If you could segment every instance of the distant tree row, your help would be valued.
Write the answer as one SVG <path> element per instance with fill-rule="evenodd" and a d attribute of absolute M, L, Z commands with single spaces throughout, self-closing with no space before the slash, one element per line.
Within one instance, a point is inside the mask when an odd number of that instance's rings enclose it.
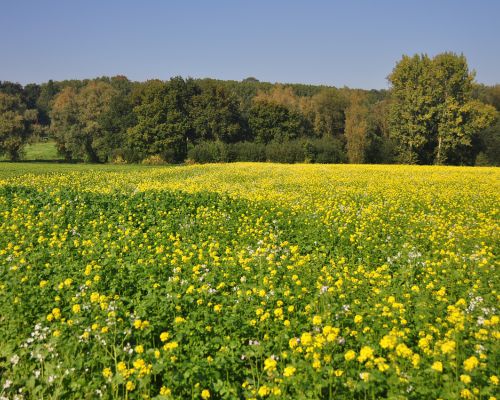
<path fill-rule="evenodd" d="M 464 56 L 451 53 L 444 53 L 432 58 L 425 55 L 403 56 L 389 76 L 390 90 L 363 90 L 296 84 L 288 85 L 264 83 L 250 77 L 241 82 L 206 79 L 199 80 L 176 77 L 166 81 L 133 82 L 122 76 L 89 80 L 74 80 L 22 86 L 12 82 L 0 82 L 0 151 L 14 161 L 19 159 L 24 145 L 30 140 L 52 139 L 56 142 L 59 153 L 68 161 L 109 162 L 162 162 L 181 163 L 188 159 L 197 162 L 240 161 L 318 162 L 451 164 L 466 165 L 500 165 L 500 85 L 486 86 L 475 83 Z"/>

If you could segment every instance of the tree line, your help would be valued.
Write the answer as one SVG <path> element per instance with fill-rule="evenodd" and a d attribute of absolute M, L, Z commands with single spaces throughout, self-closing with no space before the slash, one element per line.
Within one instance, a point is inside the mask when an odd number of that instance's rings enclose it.
<path fill-rule="evenodd" d="M 463 55 L 444 53 L 432 58 L 426 55 L 405 56 L 398 62 L 389 76 L 390 90 L 366 90 L 297 84 L 272 84 L 248 78 L 240 82 L 174 77 L 167 81 L 156 80 L 133 82 L 123 76 L 22 85 L 0 80 L 0 152 L 13 160 L 20 159 L 24 145 L 34 140 L 54 140 L 61 155 L 66 161 L 158 163 L 256 161 L 338 163 L 400 163 L 423 164 L 500 165 L 500 85 L 487 86 L 476 83 Z"/>

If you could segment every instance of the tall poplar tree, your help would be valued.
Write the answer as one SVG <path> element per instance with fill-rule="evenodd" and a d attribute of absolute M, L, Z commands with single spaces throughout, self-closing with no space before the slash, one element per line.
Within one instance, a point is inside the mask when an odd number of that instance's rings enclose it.
<path fill-rule="evenodd" d="M 391 83 L 393 100 L 390 113 L 390 131 L 399 148 L 399 161 L 407 163 L 430 163 L 443 164 L 452 153 L 471 145 L 471 139 L 475 133 L 489 126 L 494 120 L 494 108 L 472 98 L 472 86 L 475 75 L 469 71 L 465 56 L 452 53 L 442 53 L 431 59 L 427 55 L 403 56 L 387 79 Z"/>
<path fill-rule="evenodd" d="M 364 103 L 364 99 L 362 95 L 358 93 L 353 93 L 351 97 L 351 102 L 345 113 L 346 117 L 345 122 L 345 134 L 348 159 L 350 163 L 360 164 L 365 162 L 365 153 L 368 146 L 368 109 Z"/>

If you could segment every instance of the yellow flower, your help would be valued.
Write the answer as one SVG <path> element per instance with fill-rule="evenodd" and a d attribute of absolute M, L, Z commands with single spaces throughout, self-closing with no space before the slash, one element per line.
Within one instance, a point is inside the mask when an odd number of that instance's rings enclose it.
<path fill-rule="evenodd" d="M 460 381 L 466 384 L 469 384 L 471 381 L 471 377 L 469 375 L 463 374 L 461 375 L 460 376 Z"/>
<path fill-rule="evenodd" d="M 77 314 L 78 313 L 81 311 L 81 308 L 79 304 L 74 304 L 72 307 L 72 309 L 73 313 Z"/>
<path fill-rule="evenodd" d="M 138 320 L 135 320 L 133 324 L 136 329 L 140 329 L 142 325 L 142 321 L 140 319 L 136 319 Z"/>
<path fill-rule="evenodd" d="M 291 338 L 289 341 L 289 346 L 292 350 L 293 349 L 298 346 L 299 341 L 298 340 L 297 338 Z"/>
<path fill-rule="evenodd" d="M 296 371 L 296 368 L 292 366 L 287 366 L 284 370 L 283 376 L 288 377 L 293 376 Z"/>
<path fill-rule="evenodd" d="M 122 361 L 117 364 L 117 369 L 119 372 L 123 372 L 127 370 L 127 366 L 125 362 Z"/>
<path fill-rule="evenodd" d="M 360 315 L 356 315 L 354 318 L 354 322 L 357 324 L 359 324 L 363 321 L 363 317 Z"/>
<path fill-rule="evenodd" d="M 466 399 L 470 399 L 474 397 L 471 391 L 467 389 L 463 389 L 462 391 L 461 389 L 460 395 L 461 397 Z"/>
<path fill-rule="evenodd" d="M 214 311 L 218 313 L 222 310 L 222 305 L 220 304 L 218 304 L 213 307 Z"/>
<path fill-rule="evenodd" d="M 345 353 L 344 357 L 346 361 L 350 361 L 354 359 L 356 357 L 356 353 L 352 350 L 350 350 Z"/>
<path fill-rule="evenodd" d="M 276 369 L 277 363 L 275 359 L 270 357 L 264 361 L 264 370 L 267 371 L 272 372 Z"/>
<path fill-rule="evenodd" d="M 321 316 L 316 315 L 315 317 L 314 315 L 312 322 L 313 320 L 313 325 L 321 325 L 322 321 L 322 320 Z"/>
<path fill-rule="evenodd" d="M 55 319 L 59 319 L 61 316 L 61 312 L 59 308 L 53 308 L 52 313 L 52 314 Z"/>
<path fill-rule="evenodd" d="M 40 288 L 44 288 L 48 283 L 49 282 L 45 280 L 41 280 L 39 284 Z"/>
<path fill-rule="evenodd" d="M 367 382 L 368 381 L 370 377 L 370 373 L 366 372 L 363 372 L 359 374 L 360 378 L 365 382 Z"/>
<path fill-rule="evenodd" d="M 361 363 L 369 359 L 373 358 L 373 350 L 371 347 L 367 346 L 363 346 L 360 351 L 360 353 L 357 359 L 360 363 Z"/>
<path fill-rule="evenodd" d="M 499 384 L 499 378 L 495 375 L 491 375 L 489 379 L 492 384 L 497 385 Z"/>
<path fill-rule="evenodd" d="M 407 347 L 407 346 L 403 343 L 396 345 L 396 353 L 397 355 L 402 357 L 407 358 L 411 357 L 413 353 L 411 349 Z"/>
<path fill-rule="evenodd" d="M 128 391 L 132 391 L 134 390 L 136 386 L 135 385 L 132 381 L 127 381 L 126 386 L 126 390 Z"/>
<path fill-rule="evenodd" d="M 175 317 L 174 322 L 175 324 L 179 324 L 185 322 L 186 320 L 182 317 Z"/>
<path fill-rule="evenodd" d="M 113 375 L 111 369 L 109 368 L 104 368 L 102 372 L 102 374 L 105 378 L 109 378 Z"/>
<path fill-rule="evenodd" d="M 163 347 L 163 349 L 169 351 L 167 350 L 172 350 L 178 347 L 178 343 L 176 342 L 169 342 L 171 343 L 166 343 Z"/>
<path fill-rule="evenodd" d="M 258 391 L 258 395 L 261 397 L 265 397 L 266 396 L 270 393 L 270 389 L 265 385 L 264 385 L 260 387 Z"/>
<path fill-rule="evenodd" d="M 418 368 L 420 364 L 421 358 L 419 354 L 415 353 L 412 357 L 412 364 L 414 368 Z"/>
<path fill-rule="evenodd" d="M 302 345 L 307 346 L 311 344 L 313 339 L 311 334 L 307 332 L 306 332 L 301 335 L 300 341 Z"/>
<path fill-rule="evenodd" d="M 380 341 L 379 343 L 382 348 L 387 349 L 393 349 L 396 345 L 397 341 L 397 337 L 393 335 L 385 335 Z"/>
<path fill-rule="evenodd" d="M 452 353 L 455 351 L 456 346 L 456 342 L 452 340 L 448 340 L 450 341 L 446 341 L 441 344 L 441 350 L 443 354 L 447 354 Z"/>
<path fill-rule="evenodd" d="M 140 354 L 144 352 L 144 347 L 141 345 L 137 345 L 139 346 L 136 346 L 134 350 L 135 350 L 136 353 Z"/>
<path fill-rule="evenodd" d="M 168 332 L 162 332 L 160 335 L 160 339 L 162 342 L 166 342 L 169 339 L 170 335 Z"/>
<path fill-rule="evenodd" d="M 442 362 L 438 361 L 435 361 L 432 365 L 432 369 L 438 372 L 442 372 L 443 371 L 443 367 Z"/>
<path fill-rule="evenodd" d="M 160 395 L 164 396 L 168 396 L 171 395 L 171 390 L 168 388 L 164 386 L 162 386 L 160 390 Z"/>
<path fill-rule="evenodd" d="M 202 399 L 206 400 L 210 398 L 211 396 L 210 391 L 206 389 L 204 389 L 201 393 L 201 395 Z"/>
<path fill-rule="evenodd" d="M 478 359 L 474 356 L 471 356 L 471 357 L 467 359 L 463 362 L 465 372 L 466 371 L 471 371 L 476 368 L 479 364 L 479 363 Z"/>

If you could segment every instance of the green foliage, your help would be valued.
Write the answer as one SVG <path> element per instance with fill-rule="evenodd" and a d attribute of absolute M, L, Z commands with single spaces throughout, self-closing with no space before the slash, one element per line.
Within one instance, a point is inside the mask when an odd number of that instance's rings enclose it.
<path fill-rule="evenodd" d="M 245 141 L 232 144 L 230 153 L 234 154 L 234 161 L 262 162 L 266 160 L 266 146 L 260 143 L 252 142 Z"/>
<path fill-rule="evenodd" d="M 399 161 L 409 163 L 430 163 L 443 164 L 458 149 L 471 146 L 473 135 L 489 126 L 494 119 L 494 108 L 472 99 L 473 75 L 469 71 L 465 57 L 443 52 L 432 59 L 426 55 L 404 56 L 388 78 L 392 86 L 393 99 L 390 117 L 391 135 L 399 146 Z"/>
<path fill-rule="evenodd" d="M 203 88 L 200 94 L 194 96 L 192 100 L 193 104 L 190 115 L 195 133 L 195 141 L 201 140 L 204 141 L 216 140 L 228 143 L 239 141 L 243 139 L 243 123 L 239 108 L 239 102 L 237 97 L 226 89 L 221 84 L 214 82 L 208 82 Z"/>
<path fill-rule="evenodd" d="M 205 141 L 200 143 L 189 149 L 187 159 L 197 163 L 212 163 L 234 161 L 229 159 L 229 146 L 221 141 Z"/>
<path fill-rule="evenodd" d="M 256 142 L 260 143 L 267 144 L 273 141 L 280 142 L 289 141 L 303 135 L 305 131 L 305 118 L 298 112 L 294 111 L 283 105 L 266 101 L 257 101 L 249 111 L 248 122 L 250 130 Z"/>
<path fill-rule="evenodd" d="M 15 161 L 19 160 L 23 146 L 26 144 L 31 133 L 31 126 L 36 121 L 37 115 L 36 110 L 28 110 L 18 95 L 9 94 L 0 92 L 0 155 L 7 154 L 9 159 Z"/>
<path fill-rule="evenodd" d="M 151 155 L 159 155 L 168 162 L 183 162 L 187 155 L 187 141 L 194 138 L 194 131 L 189 113 L 192 106 L 192 97 L 200 91 L 192 80 L 184 80 L 177 76 L 166 83 L 159 81 L 149 81 L 139 90 L 139 104 L 134 107 L 137 122 L 134 126 L 128 129 L 128 140 L 130 145 L 134 150 L 134 159 L 140 160 Z"/>
<path fill-rule="evenodd" d="M 99 123 L 102 128 L 103 135 L 100 142 L 99 151 L 103 160 L 111 160 L 117 157 L 125 158 L 129 159 L 133 158 L 133 149 L 127 146 L 128 142 L 127 131 L 137 123 L 136 115 L 133 111 L 134 106 L 131 95 L 121 92 L 117 92 L 110 100 L 109 107 L 99 116 Z"/>
<path fill-rule="evenodd" d="M 345 113 L 348 103 L 346 95 L 340 90 L 333 88 L 324 89 L 310 98 L 310 101 L 304 101 L 302 107 L 303 111 L 312 124 L 316 136 L 321 137 L 327 136 L 332 137 L 338 137 L 344 133 L 345 123 L 346 118 Z"/>
<path fill-rule="evenodd" d="M 292 141 L 280 142 L 273 142 L 269 143 L 266 147 L 266 159 L 271 162 L 280 163 L 300 163 L 305 161 L 306 157 L 305 153 L 305 149 L 302 141 L 296 140 L 290 140 Z"/>
<path fill-rule="evenodd" d="M 494 250 L 497 246 L 498 170 L 445 167 L 245 164 L 174 167 L 94 165 L 44 165 L 11 163 L 0 169 L 0 279 L 0 396 L 10 399 L 95 399 L 266 399 L 355 400 L 378 399 L 440 399 L 477 398 L 489 399 L 498 392 L 498 258 Z"/>
<path fill-rule="evenodd" d="M 320 139 L 310 138 L 308 139 L 297 139 L 285 142 L 271 142 L 266 145 L 255 142 L 240 142 L 229 144 L 218 141 L 201 142 L 192 147 L 188 152 L 188 160 L 197 163 L 232 162 L 238 161 L 251 162 L 261 162 L 266 161 L 280 163 L 342 163 L 346 162 L 346 158 L 343 147 L 343 143 L 339 139 L 331 138 L 324 138 Z"/>
<path fill-rule="evenodd" d="M 483 166 L 485 163 L 488 165 L 500 166 L 500 114 L 497 112 L 496 122 L 488 128 L 482 131 L 478 135 L 478 144 L 477 148 L 481 151 Z M 477 165 L 477 159 L 476 162 Z"/>
<path fill-rule="evenodd" d="M 312 85 L 261 82 L 251 77 L 240 82 L 209 79 L 183 79 L 179 77 L 166 81 L 131 82 L 125 76 L 101 77 L 94 79 L 55 81 L 24 86 L 11 82 L 0 82 L 0 93 L 17 96 L 23 109 L 30 110 L 30 134 L 33 140 L 55 139 L 60 154 L 68 161 L 110 162 L 117 159 L 136 163 L 155 155 L 170 163 L 184 163 L 190 149 L 189 159 L 230 161 L 239 160 L 281 160 L 285 162 L 345 162 L 348 157 L 352 162 L 442 164 L 473 165 L 479 153 L 492 165 L 498 165 L 498 129 L 490 127 L 500 106 L 500 85 L 488 86 L 475 83 L 464 56 L 445 53 L 432 58 L 425 55 L 406 56 L 397 64 L 389 78 L 391 90 L 363 90 Z M 364 99 L 358 106 L 349 100 L 358 95 Z M 11 141 L 14 147 L 26 140 L 20 137 Z M 311 140 L 302 146 L 295 141 Z M 286 150 L 273 143 L 292 147 Z"/>

